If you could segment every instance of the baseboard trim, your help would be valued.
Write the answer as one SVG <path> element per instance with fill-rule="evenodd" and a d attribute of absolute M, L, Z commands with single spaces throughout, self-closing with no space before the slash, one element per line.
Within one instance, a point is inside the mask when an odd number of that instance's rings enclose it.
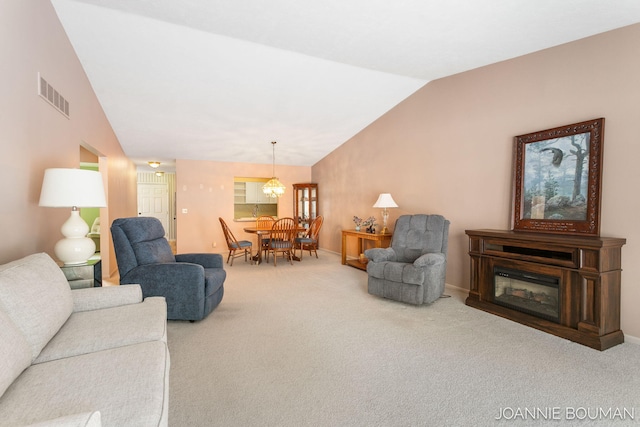
<path fill-rule="evenodd" d="M 445 289 L 449 289 L 459 292 L 469 293 L 469 289 L 468 288 L 464 288 L 446 283 L 445 284 Z"/>
<path fill-rule="evenodd" d="M 628 335 L 625 334 L 624 338 L 626 343 L 634 344 L 635 345 L 640 345 L 640 338 Z"/>

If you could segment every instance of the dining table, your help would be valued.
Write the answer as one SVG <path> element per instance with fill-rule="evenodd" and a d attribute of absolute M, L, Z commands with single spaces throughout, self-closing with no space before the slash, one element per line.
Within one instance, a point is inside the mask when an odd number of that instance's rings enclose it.
<path fill-rule="evenodd" d="M 271 232 L 271 228 L 261 228 L 254 226 L 249 227 L 245 227 L 244 231 L 248 233 L 257 235 L 257 239 L 258 247 L 257 254 L 252 258 L 256 265 L 260 264 L 262 261 L 262 242 L 264 237 L 269 236 Z M 306 232 L 308 230 L 302 226 L 298 226 L 295 232 L 298 233 Z M 292 259 L 296 261 L 301 261 L 301 259 L 295 255 L 295 250 L 292 254 Z"/>

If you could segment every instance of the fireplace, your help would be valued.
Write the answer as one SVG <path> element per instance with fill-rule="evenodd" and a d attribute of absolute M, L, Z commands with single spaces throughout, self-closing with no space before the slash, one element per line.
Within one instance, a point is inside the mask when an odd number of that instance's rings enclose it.
<path fill-rule="evenodd" d="M 470 286 L 469 295 L 465 301 L 468 305 L 602 351 L 625 341 L 620 327 L 621 248 L 626 242 L 624 238 L 575 236 L 569 235 L 497 230 L 466 230 L 469 240 L 470 270 Z"/>
<path fill-rule="evenodd" d="M 499 267 L 494 267 L 494 278 L 493 289 L 494 303 L 555 322 L 560 322 L 560 299 L 559 288 L 560 278 L 518 270 Z"/>

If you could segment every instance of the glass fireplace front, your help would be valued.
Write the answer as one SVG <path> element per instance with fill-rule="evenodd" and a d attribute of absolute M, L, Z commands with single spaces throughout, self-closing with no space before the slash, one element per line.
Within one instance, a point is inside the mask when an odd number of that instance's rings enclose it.
<path fill-rule="evenodd" d="M 560 321 L 559 277 L 555 277 L 500 267 L 494 267 L 494 303 L 556 322 Z"/>

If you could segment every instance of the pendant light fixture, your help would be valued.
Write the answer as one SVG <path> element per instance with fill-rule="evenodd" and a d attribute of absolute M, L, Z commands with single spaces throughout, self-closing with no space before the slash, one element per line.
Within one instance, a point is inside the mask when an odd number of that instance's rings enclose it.
<path fill-rule="evenodd" d="M 267 195 L 272 198 L 279 197 L 283 195 L 285 191 L 285 187 L 278 179 L 275 175 L 275 147 L 276 141 L 271 142 L 273 149 L 273 167 L 272 178 L 268 182 L 264 184 L 263 189 L 263 193 Z"/>

